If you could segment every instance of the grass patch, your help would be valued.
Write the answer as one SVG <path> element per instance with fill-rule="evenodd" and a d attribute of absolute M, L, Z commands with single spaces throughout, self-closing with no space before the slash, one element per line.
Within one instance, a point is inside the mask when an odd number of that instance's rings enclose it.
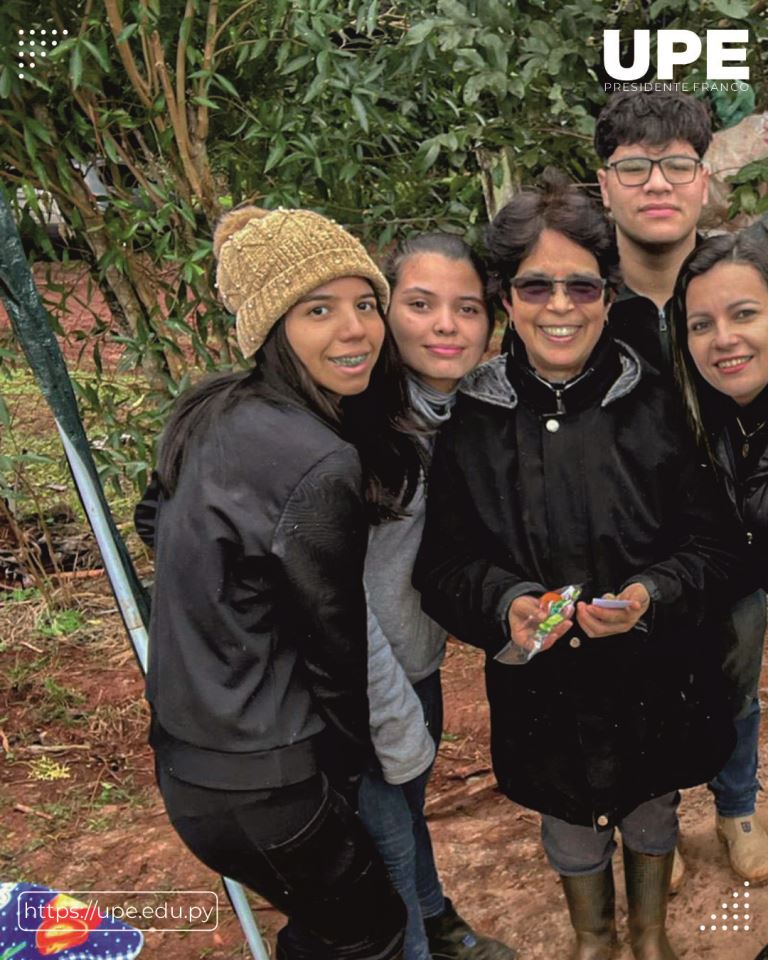
<path fill-rule="evenodd" d="M 74 634 L 84 627 L 85 621 L 80 611 L 75 609 L 51 610 L 46 608 L 41 614 L 36 625 L 37 632 L 44 637 L 55 637 L 68 636 Z"/>
<path fill-rule="evenodd" d="M 133 373 L 98 377 L 95 373 L 76 371 L 72 377 L 82 412 L 85 406 L 84 425 L 94 459 L 107 492 L 110 508 L 119 525 L 129 523 L 138 497 L 137 482 L 140 486 L 153 458 L 154 441 L 159 434 L 164 418 L 154 409 L 145 378 Z M 66 502 L 80 522 L 86 522 L 62 449 L 54 418 L 31 372 L 23 367 L 12 372 L 3 367 L 0 371 L 0 396 L 10 416 L 10 426 L 0 431 L 0 491 L 10 502 L 17 517 L 34 517 Z"/>
<path fill-rule="evenodd" d="M 67 780 L 71 778 L 71 771 L 68 764 L 57 761 L 46 756 L 35 758 L 27 763 L 30 771 L 30 776 L 35 780 L 47 782 L 63 780 Z"/>

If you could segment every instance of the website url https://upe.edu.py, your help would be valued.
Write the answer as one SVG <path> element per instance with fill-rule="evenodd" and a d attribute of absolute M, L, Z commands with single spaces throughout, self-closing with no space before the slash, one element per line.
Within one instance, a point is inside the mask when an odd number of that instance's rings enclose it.
<path fill-rule="evenodd" d="M 219 897 L 214 891 L 60 891 L 54 900 L 42 905 L 30 895 L 21 894 L 18 901 L 18 927 L 21 931 L 35 933 L 42 923 L 54 920 L 63 933 L 68 924 L 74 929 L 85 923 L 92 929 L 105 919 L 121 921 L 146 932 L 210 932 L 218 928 L 219 916 Z"/>

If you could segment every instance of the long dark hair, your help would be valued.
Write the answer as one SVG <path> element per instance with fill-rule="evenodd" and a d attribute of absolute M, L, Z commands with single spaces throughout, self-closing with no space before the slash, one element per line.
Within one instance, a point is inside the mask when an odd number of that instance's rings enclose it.
<path fill-rule="evenodd" d="M 701 447 L 714 463 L 712 444 L 715 435 L 719 432 L 732 408 L 732 404 L 728 398 L 710 385 L 700 374 L 689 351 L 688 340 L 686 298 L 688 287 L 693 279 L 706 273 L 721 262 L 736 263 L 754 267 L 768 286 L 768 250 L 754 238 L 743 232 L 738 234 L 727 234 L 710 238 L 695 248 L 683 263 L 677 278 L 673 294 L 671 336 L 676 380 L 682 393 L 689 419 Z"/>
<path fill-rule="evenodd" d="M 391 335 L 387 332 L 367 389 L 361 394 L 340 399 L 314 382 L 290 346 L 282 319 L 275 324 L 265 342 L 254 356 L 254 369 L 244 372 L 227 373 L 207 378 L 184 393 L 177 402 L 164 430 L 159 449 L 157 472 L 162 490 L 168 497 L 174 493 L 190 440 L 214 428 L 222 414 L 236 403 L 255 397 L 278 403 L 288 403 L 305 408 L 323 420 L 357 448 L 362 463 L 366 497 L 371 523 L 403 516 L 417 486 L 421 462 L 420 446 L 412 434 L 419 431 L 409 410 L 405 380 Z"/>
<path fill-rule="evenodd" d="M 489 324 L 489 338 L 493 331 L 495 317 L 494 304 L 489 291 L 488 273 L 484 260 L 460 237 L 440 231 L 435 231 L 411 236 L 401 241 L 387 256 L 382 263 L 381 268 L 394 293 L 400 279 L 400 273 L 404 264 L 410 257 L 420 254 L 437 254 L 450 260 L 469 263 L 478 275 L 482 286 L 484 302 Z"/>

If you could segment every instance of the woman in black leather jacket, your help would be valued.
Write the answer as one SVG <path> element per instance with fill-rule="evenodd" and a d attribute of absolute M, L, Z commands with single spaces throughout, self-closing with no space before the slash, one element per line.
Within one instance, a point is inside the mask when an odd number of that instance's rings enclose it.
<path fill-rule="evenodd" d="M 418 478 L 419 456 L 414 440 L 406 434 L 406 395 L 383 324 L 389 286 L 360 243 L 334 223 L 309 211 L 242 209 L 224 218 L 214 236 L 219 293 L 235 316 L 238 340 L 245 357 L 255 354 L 253 371 L 206 381 L 180 398 L 162 438 L 154 490 L 137 511 L 141 531 L 156 549 L 147 688 L 159 786 L 173 825 L 186 844 L 206 865 L 252 888 L 289 916 L 278 936 L 277 956 L 292 960 L 382 960 L 401 956 L 405 910 L 354 810 L 358 777 L 373 760 L 367 696 L 367 627 L 363 569 L 369 520 L 399 515 Z"/>
<path fill-rule="evenodd" d="M 732 691 L 738 738 L 734 754 L 709 787 L 718 795 L 718 808 L 727 802 L 728 810 L 718 809 L 717 832 L 726 845 L 733 870 L 749 882 L 762 883 L 768 881 L 768 832 L 755 814 L 760 717 L 758 692 L 766 624 L 765 588 L 768 583 L 768 254 L 763 240 L 749 230 L 740 234 L 718 236 L 705 241 L 685 260 L 677 281 L 674 300 L 673 339 L 676 368 L 692 422 L 742 524 L 751 571 L 742 591 L 748 594 L 734 607 L 731 617 L 738 627 L 730 641 L 725 667 Z"/>
<path fill-rule="evenodd" d="M 485 650 L 493 764 L 501 789 L 513 800 L 543 813 L 542 838 L 550 862 L 560 873 L 577 939 L 570 960 L 605 960 L 614 955 L 616 937 L 612 867 L 615 827 L 622 831 L 631 946 L 636 960 L 675 960 L 665 929 L 666 900 L 677 833 L 677 788 L 708 780 L 721 766 L 733 744 L 720 684 L 715 637 L 708 625 L 738 560 L 710 472 L 702 468 L 678 399 L 655 370 L 627 346 L 612 339 L 605 320 L 617 277 L 612 232 L 601 213 L 583 193 L 551 177 L 542 189 L 524 189 L 498 214 L 489 231 L 488 245 L 512 328 L 512 351 L 479 367 L 463 381 L 452 417 L 438 436 L 429 480 L 425 529 L 414 580 L 426 611 L 454 635 Z M 571 583 L 581 585 L 582 597 L 572 615 L 548 634 L 537 656 L 516 666 L 508 663 L 515 648 L 531 652 L 534 631 L 545 616 L 540 598 Z M 615 595 L 624 603 L 620 610 L 598 605 Z"/>
<path fill-rule="evenodd" d="M 682 265 L 675 292 L 675 344 L 678 370 L 691 418 L 703 445 L 711 451 L 730 498 L 742 518 L 761 587 L 768 586 L 768 251 L 746 234 L 714 236 L 700 245 Z"/>

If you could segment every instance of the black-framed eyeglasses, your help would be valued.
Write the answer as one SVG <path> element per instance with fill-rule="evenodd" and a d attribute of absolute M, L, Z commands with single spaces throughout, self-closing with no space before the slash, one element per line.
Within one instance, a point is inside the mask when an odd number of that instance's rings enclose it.
<path fill-rule="evenodd" d="M 645 157 L 629 157 L 606 163 L 605 169 L 614 170 L 621 185 L 626 186 L 643 186 L 649 181 L 654 166 L 658 165 L 667 182 L 673 185 L 680 185 L 690 183 L 694 180 L 698 169 L 702 164 L 701 159 L 685 155 L 671 155 L 656 159 Z"/>
<path fill-rule="evenodd" d="M 606 285 L 606 279 L 598 277 L 573 275 L 563 278 L 556 278 L 544 276 L 521 276 L 513 278 L 510 283 L 522 301 L 534 304 L 544 304 L 554 295 L 555 284 L 562 284 L 566 295 L 573 304 L 582 304 L 593 303 L 600 299 Z"/>

